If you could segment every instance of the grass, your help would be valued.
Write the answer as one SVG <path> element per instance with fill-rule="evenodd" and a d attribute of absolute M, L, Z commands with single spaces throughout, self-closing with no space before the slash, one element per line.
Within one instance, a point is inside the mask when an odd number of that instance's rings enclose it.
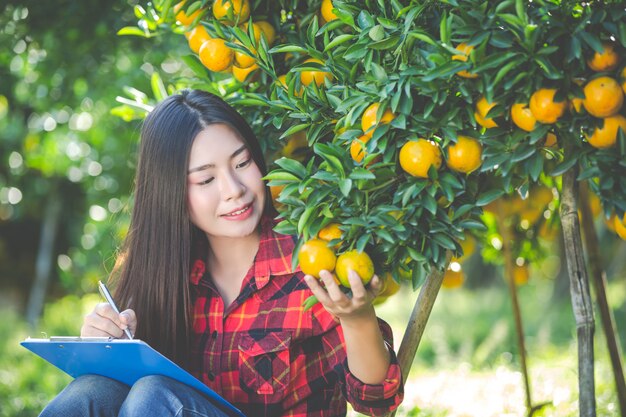
<path fill-rule="evenodd" d="M 502 283 L 491 287 L 472 290 L 442 290 L 437 299 L 413 364 L 405 389 L 405 399 L 398 412 L 398 417 L 510 417 L 525 416 L 525 396 L 520 369 L 513 318 L 508 292 Z M 568 293 L 557 299 L 552 299 L 553 281 L 536 279 L 519 289 L 533 399 L 533 403 L 549 402 L 548 406 L 534 416 L 541 417 L 578 417 L 577 350 L 574 319 Z M 35 417 L 46 403 L 68 383 L 70 378 L 18 345 L 26 336 L 41 337 L 40 330 L 49 335 L 77 334 L 83 314 L 91 309 L 98 299 L 97 295 L 80 299 L 70 296 L 48 305 L 38 331 L 31 331 L 15 313 L 3 311 L 0 326 L 0 417 Z M 601 325 L 596 313 L 595 354 L 597 416 L 618 416 L 613 377 Z M 418 293 L 403 287 L 401 292 L 379 307 L 378 314 L 392 326 L 397 350 Z M 626 346 L 626 279 L 610 282 L 608 295 L 616 317 L 622 345 Z"/>

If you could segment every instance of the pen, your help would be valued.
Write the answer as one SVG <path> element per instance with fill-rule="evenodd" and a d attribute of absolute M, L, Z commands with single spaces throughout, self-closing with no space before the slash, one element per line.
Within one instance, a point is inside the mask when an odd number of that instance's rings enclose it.
<path fill-rule="evenodd" d="M 120 314 L 119 310 L 116 305 L 108 289 L 104 283 L 103 282 L 99 280 L 98 282 L 99 290 L 102 295 L 110 305 L 114 311 L 115 313 Z M 126 335 L 129 339 L 133 339 L 133 337 L 130 332 L 128 328 L 127 327 L 124 331 Z"/>

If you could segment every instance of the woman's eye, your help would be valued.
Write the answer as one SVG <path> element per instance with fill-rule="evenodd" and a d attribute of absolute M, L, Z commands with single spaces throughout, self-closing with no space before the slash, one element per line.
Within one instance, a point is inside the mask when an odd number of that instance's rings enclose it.
<path fill-rule="evenodd" d="M 204 185 L 208 184 L 213 181 L 213 178 L 209 178 L 205 180 L 198 183 L 200 185 Z"/>
<path fill-rule="evenodd" d="M 247 166 L 251 163 L 252 159 L 253 158 L 250 158 L 240 163 L 235 167 L 237 168 L 242 168 Z"/>

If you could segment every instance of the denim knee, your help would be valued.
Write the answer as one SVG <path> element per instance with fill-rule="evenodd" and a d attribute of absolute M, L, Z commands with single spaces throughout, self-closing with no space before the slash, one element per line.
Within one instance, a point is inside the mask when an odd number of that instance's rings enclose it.
<path fill-rule="evenodd" d="M 74 380 L 46 406 L 46 408 L 41 412 L 40 417 L 48 417 L 57 416 L 70 417 L 77 416 L 109 417 L 117 416 L 120 408 L 130 389 L 127 385 L 103 376 L 95 375 L 83 375 Z"/>

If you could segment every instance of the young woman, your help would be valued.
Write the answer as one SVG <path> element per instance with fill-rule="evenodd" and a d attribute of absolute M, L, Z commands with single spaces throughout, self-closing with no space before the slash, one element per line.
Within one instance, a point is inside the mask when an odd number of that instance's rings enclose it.
<path fill-rule="evenodd" d="M 143 124 L 132 221 L 117 273 L 116 303 L 129 308 L 116 315 L 108 304 L 99 304 L 85 319 L 80 335 L 124 337 L 124 328 L 188 370 L 248 416 L 296 416 L 300 417 L 345 416 L 348 401 L 357 412 L 381 416 L 396 408 L 402 400 L 403 388 L 400 370 L 391 345 L 390 326 L 376 318 L 372 303 L 382 284 L 376 276 L 366 289 L 355 272 L 351 271 L 352 298 L 343 294 L 328 271 L 321 274 L 323 283 L 290 268 L 295 238 L 273 232 L 275 214 L 263 176 L 266 170 L 260 146 L 251 128 L 235 110 L 216 96 L 195 89 L 168 97 L 150 113 Z M 91 375 L 77 378 L 47 406 L 41 415 L 76 416 L 224 416 L 201 393 L 161 375 L 142 378 L 131 387 L 100 376 Z M 313 293 L 322 302 L 304 312 L 302 302 Z"/>

